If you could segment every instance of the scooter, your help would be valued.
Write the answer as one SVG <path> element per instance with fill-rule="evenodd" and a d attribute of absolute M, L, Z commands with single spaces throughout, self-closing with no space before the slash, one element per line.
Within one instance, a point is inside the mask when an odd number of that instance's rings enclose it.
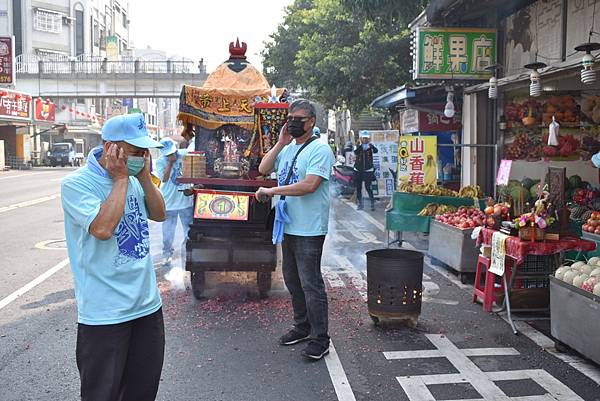
<path fill-rule="evenodd" d="M 333 182 L 335 183 L 340 195 L 345 196 L 349 196 L 353 195 L 355 191 L 354 176 L 354 170 L 352 167 L 344 165 L 345 159 L 341 156 L 339 156 L 337 162 L 333 167 Z"/>

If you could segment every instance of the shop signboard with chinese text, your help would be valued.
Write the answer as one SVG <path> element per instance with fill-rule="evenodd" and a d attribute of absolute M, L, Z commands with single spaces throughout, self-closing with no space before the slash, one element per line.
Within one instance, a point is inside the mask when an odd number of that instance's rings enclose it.
<path fill-rule="evenodd" d="M 392 196 L 394 189 L 394 175 L 396 171 L 398 163 L 398 146 L 399 132 L 395 130 L 388 130 L 384 131 L 369 131 L 371 138 L 371 142 L 379 151 L 373 154 L 374 173 L 377 184 L 377 191 L 378 195 L 387 196 Z"/>
<path fill-rule="evenodd" d="M 416 32 L 416 61 L 413 75 L 413 79 L 446 79 L 469 80 L 485 80 L 491 78 L 491 72 L 485 69 L 496 63 L 496 31 L 492 29 L 474 28 L 435 28 L 418 28 Z"/>
<path fill-rule="evenodd" d="M 399 187 L 402 182 L 410 182 L 416 185 L 433 184 L 437 183 L 437 136 L 401 136 L 398 145 L 397 183 Z"/>
<path fill-rule="evenodd" d="M 0 85 L 15 85 L 15 64 L 14 37 L 0 37 Z"/>
<path fill-rule="evenodd" d="M 415 109 L 405 109 L 402 114 L 402 133 L 415 133 L 419 131 L 419 116 L 420 112 Z"/>
<path fill-rule="evenodd" d="M 19 120 L 32 121 L 31 103 L 32 99 L 30 95 L 18 92 L 4 90 L 0 90 L 2 97 L 0 97 L 0 119 Z"/>
<path fill-rule="evenodd" d="M 43 101 L 35 101 L 34 104 L 35 114 L 34 112 L 35 118 L 36 121 L 55 122 L 56 104 Z"/>

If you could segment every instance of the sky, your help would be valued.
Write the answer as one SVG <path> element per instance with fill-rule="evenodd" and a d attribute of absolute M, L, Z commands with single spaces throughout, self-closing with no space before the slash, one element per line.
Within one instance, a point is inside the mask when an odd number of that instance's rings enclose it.
<path fill-rule="evenodd" d="M 130 18 L 130 40 L 136 48 L 145 48 L 149 46 L 154 49 L 166 51 L 168 56 L 176 55 L 193 59 L 196 63 L 203 57 L 208 73 L 229 58 L 228 47 L 230 42 L 235 42 L 237 37 L 248 44 L 247 58 L 254 66 L 262 70 L 260 53 L 269 37 L 283 19 L 284 8 L 291 4 L 294 0 L 129 0 Z"/>

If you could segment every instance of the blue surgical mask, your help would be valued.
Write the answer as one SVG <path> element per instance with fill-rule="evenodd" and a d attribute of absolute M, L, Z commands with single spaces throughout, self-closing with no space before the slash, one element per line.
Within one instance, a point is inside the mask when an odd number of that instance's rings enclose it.
<path fill-rule="evenodd" d="M 127 160 L 127 164 L 128 172 L 129 176 L 135 176 L 144 168 L 145 164 L 145 158 L 140 156 L 128 156 Z"/>
<path fill-rule="evenodd" d="M 365 150 L 367 150 L 369 148 L 369 144 L 367 142 L 366 144 L 362 144 L 362 148 Z"/>

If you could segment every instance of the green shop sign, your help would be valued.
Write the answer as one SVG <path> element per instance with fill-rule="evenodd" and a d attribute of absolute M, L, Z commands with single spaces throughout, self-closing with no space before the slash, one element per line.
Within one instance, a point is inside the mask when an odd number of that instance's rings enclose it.
<path fill-rule="evenodd" d="M 443 79 L 482 80 L 489 79 L 492 73 L 484 68 L 496 63 L 496 31 L 492 29 L 470 28 L 417 28 L 415 38 L 416 49 L 413 79 Z"/>

